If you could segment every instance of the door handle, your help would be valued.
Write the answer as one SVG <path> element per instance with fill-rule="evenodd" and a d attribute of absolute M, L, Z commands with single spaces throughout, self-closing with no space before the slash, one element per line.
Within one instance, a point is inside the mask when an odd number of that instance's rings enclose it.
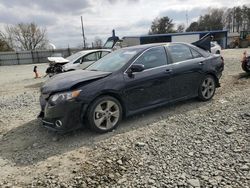
<path fill-rule="evenodd" d="M 166 68 L 165 73 L 169 74 L 172 73 L 172 69 L 167 69 Z"/>
<path fill-rule="evenodd" d="M 202 61 L 198 63 L 200 64 L 198 65 L 204 65 L 204 62 Z"/>

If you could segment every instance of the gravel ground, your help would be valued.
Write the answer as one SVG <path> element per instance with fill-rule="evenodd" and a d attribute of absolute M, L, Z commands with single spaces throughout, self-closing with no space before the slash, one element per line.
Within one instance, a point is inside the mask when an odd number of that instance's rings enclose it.
<path fill-rule="evenodd" d="M 62 135 L 51 132 L 42 127 L 36 117 L 39 111 L 39 87 L 47 78 L 34 79 L 32 73 L 33 65 L 0 67 L 0 187 L 144 187 L 250 187 L 250 105 L 249 101 L 250 93 L 250 76 L 242 72 L 239 61 L 244 50 L 240 49 L 224 50 L 222 55 L 225 59 L 225 70 L 221 81 L 222 87 L 217 90 L 213 100 L 204 103 L 195 99 L 156 109 L 129 118 L 123 121 L 115 131 L 105 134 L 96 134 L 84 129 Z M 44 72 L 47 65 L 38 65 L 38 71 Z"/>

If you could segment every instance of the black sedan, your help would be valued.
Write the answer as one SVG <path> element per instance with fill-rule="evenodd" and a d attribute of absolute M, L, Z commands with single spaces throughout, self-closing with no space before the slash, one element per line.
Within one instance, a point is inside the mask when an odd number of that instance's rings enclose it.
<path fill-rule="evenodd" d="M 214 95 L 216 88 L 220 86 L 219 82 L 224 66 L 223 58 L 219 55 L 210 53 L 190 44 L 182 43 L 169 43 L 165 44 L 154 44 L 131 47 L 118 50 L 97 61 L 85 70 L 78 70 L 57 75 L 46 82 L 41 89 L 41 95 L 40 99 L 41 107 L 41 112 L 40 116 L 45 127 L 58 131 L 67 131 L 78 128 L 84 125 L 88 125 L 93 130 L 99 132 L 107 132 L 117 127 L 122 118 L 145 110 L 155 108 L 165 104 L 196 97 L 203 101 L 210 100 Z"/>

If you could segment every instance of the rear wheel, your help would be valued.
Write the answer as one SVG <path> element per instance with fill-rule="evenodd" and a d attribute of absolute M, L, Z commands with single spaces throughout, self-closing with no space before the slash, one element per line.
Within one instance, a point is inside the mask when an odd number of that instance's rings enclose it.
<path fill-rule="evenodd" d="M 99 98 L 98 98 L 91 104 L 87 117 L 90 128 L 95 131 L 101 133 L 109 132 L 117 127 L 119 123 L 122 118 L 122 109 L 121 105 L 119 101 L 113 97 L 109 96 L 103 96 Z"/>
<path fill-rule="evenodd" d="M 216 88 L 216 83 L 214 77 L 210 75 L 206 75 L 202 82 L 201 83 L 199 88 L 198 95 L 199 99 L 203 101 L 207 101 L 211 99 L 214 96 Z"/>

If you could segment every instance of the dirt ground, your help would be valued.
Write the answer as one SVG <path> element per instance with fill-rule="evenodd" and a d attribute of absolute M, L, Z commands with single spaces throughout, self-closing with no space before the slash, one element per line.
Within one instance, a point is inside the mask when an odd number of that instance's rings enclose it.
<path fill-rule="evenodd" d="M 217 89 L 213 100 L 203 103 L 195 99 L 152 110 L 129 118 L 124 120 L 115 131 L 105 134 L 97 134 L 85 129 L 62 135 L 49 131 L 41 126 L 40 121 L 36 119 L 40 109 L 39 102 L 39 88 L 47 78 L 34 79 L 33 70 L 33 65 L 9 66 L 0 66 L 0 178 L 0 187 L 103 187 L 107 186 L 124 187 L 249 187 L 250 183 L 250 94 L 250 76 L 242 71 L 240 61 L 244 49 L 222 50 L 222 55 L 225 60 L 225 68 L 221 82 L 221 87 Z M 43 77 L 47 64 L 38 64 L 38 71 Z M 201 147 L 208 151 L 200 151 Z M 201 143 L 196 142 L 197 137 Z M 250 49 L 247 50 L 250 55 Z"/>

